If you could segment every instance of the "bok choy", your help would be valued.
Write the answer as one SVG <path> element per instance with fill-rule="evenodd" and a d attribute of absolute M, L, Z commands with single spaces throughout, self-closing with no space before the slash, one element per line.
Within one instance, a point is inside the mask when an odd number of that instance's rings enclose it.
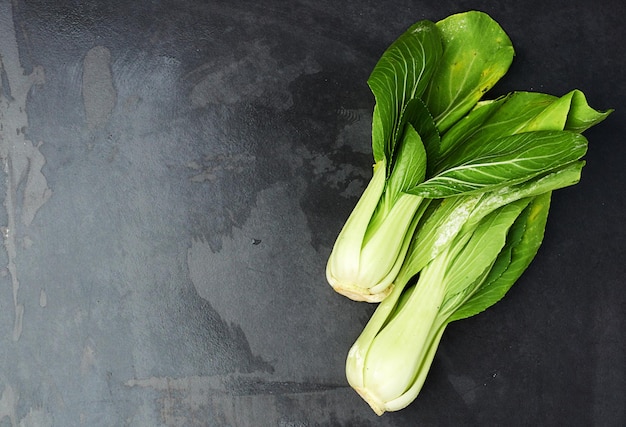
<path fill-rule="evenodd" d="M 439 150 L 440 134 L 474 107 L 484 92 L 492 87 L 508 69 L 514 53 L 509 39 L 500 26 L 484 13 L 472 12 L 467 14 L 454 15 L 435 24 L 429 21 L 420 21 L 410 28 L 386 50 L 370 75 L 368 82 L 376 101 L 372 124 L 372 145 L 374 160 L 373 177 L 339 235 L 329 258 L 326 273 L 328 281 L 336 291 L 355 300 L 378 302 L 390 293 L 394 279 L 400 268 L 415 226 L 415 220 L 427 204 L 423 202 L 423 196 L 409 192 L 427 177 L 428 169 L 427 159 L 435 159 Z"/>
<path fill-rule="evenodd" d="M 501 299 L 529 265 L 542 243 L 552 192 L 579 182 L 588 143 L 582 132 L 604 120 L 613 110 L 599 111 L 589 106 L 583 93 L 576 89 L 560 97 L 534 92 L 514 92 L 493 100 L 482 100 L 483 95 L 506 73 L 514 53 L 509 39 L 497 23 L 484 13 L 474 11 L 451 16 L 435 24 L 420 20 L 386 50 L 368 80 L 376 101 L 372 122 L 373 177 L 339 235 L 327 264 L 327 279 L 336 291 L 355 300 L 381 302 L 348 354 L 345 373 L 351 386 L 366 400 L 377 414 L 402 409 L 415 399 L 423 385 L 444 330 L 450 322 L 478 314 Z"/>

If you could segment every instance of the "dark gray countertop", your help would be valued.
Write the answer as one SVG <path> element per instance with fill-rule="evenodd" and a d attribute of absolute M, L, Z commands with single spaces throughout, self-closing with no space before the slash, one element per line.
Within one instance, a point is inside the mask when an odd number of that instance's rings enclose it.
<path fill-rule="evenodd" d="M 88 1 L 0 0 L 0 146 L 3 163 L 0 218 L 4 240 L 0 264 L 0 426 L 483 426 L 626 426 L 626 283 L 626 176 L 625 29 L 626 5 L 621 1 L 328 1 Z M 509 72 L 489 96 L 515 90 L 535 90 L 560 95 L 579 87 L 594 108 L 618 110 L 603 123 L 586 133 L 590 146 L 581 184 L 555 193 L 545 241 L 535 261 L 503 301 L 475 318 L 452 324 L 447 330 L 422 393 L 410 408 L 378 418 L 347 384 L 344 374 L 345 355 L 373 310 L 373 305 L 352 302 L 334 293 L 325 280 L 324 267 L 334 239 L 371 175 L 370 125 L 373 100 L 365 81 L 383 50 L 410 25 L 420 19 L 436 20 L 471 8 L 486 11 L 508 32 L 518 53 Z"/>

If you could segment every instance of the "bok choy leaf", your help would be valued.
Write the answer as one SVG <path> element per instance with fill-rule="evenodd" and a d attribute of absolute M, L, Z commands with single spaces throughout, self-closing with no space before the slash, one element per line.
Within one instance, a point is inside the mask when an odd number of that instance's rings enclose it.
<path fill-rule="evenodd" d="M 488 191 L 502 186 L 523 182 L 538 175 L 563 166 L 579 159 L 587 152 L 587 140 L 581 134 L 565 131 L 535 131 L 506 136 L 497 139 L 488 145 L 474 146 L 450 160 L 452 164 L 448 165 L 443 171 L 412 189 L 410 193 L 429 198 L 440 198 Z"/>
<path fill-rule="evenodd" d="M 441 33 L 443 48 L 443 56 L 424 96 L 425 102 L 438 125 L 439 132 L 443 133 L 475 106 L 487 91 L 508 71 L 514 56 L 514 51 L 511 41 L 500 25 L 485 13 L 474 11 L 449 16 L 436 24 Z"/>

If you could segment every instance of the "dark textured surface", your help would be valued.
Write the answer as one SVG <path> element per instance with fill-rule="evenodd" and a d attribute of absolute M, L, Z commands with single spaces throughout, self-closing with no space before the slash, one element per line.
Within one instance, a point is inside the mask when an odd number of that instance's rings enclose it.
<path fill-rule="evenodd" d="M 452 426 L 517 425 L 626 426 L 626 337 L 625 253 L 626 185 L 624 46 L 626 6 L 620 1 L 402 1 L 392 2 L 320 1 L 48 1 L 0 0 L 0 57 L 2 61 L 0 100 L 0 151 L 4 167 L 0 187 L 0 223 L 4 237 L 0 294 L 0 426 L 27 426 Z M 534 263 L 505 299 L 484 314 L 449 326 L 421 395 L 408 409 L 378 418 L 347 385 L 343 372 L 346 353 L 374 307 L 336 296 L 325 281 L 324 266 L 335 237 L 371 175 L 370 123 L 373 100 L 366 85 L 367 76 L 385 47 L 418 19 L 438 20 L 469 8 L 489 12 L 509 33 L 518 54 L 509 73 L 489 96 L 513 90 L 537 90 L 560 95 L 574 88 L 583 89 L 593 107 L 618 109 L 606 122 L 586 133 L 591 143 L 581 184 L 555 193 L 544 245 Z"/>

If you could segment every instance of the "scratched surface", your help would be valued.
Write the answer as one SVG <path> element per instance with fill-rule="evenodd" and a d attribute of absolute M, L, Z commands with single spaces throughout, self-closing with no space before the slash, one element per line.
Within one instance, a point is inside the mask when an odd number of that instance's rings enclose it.
<path fill-rule="evenodd" d="M 155 2 L 0 0 L 0 200 L 0 228 L 4 242 L 0 255 L 0 426 L 341 426 L 626 425 L 626 306 L 624 248 L 626 237 L 625 111 L 626 107 L 624 4 L 618 0 L 538 2 L 397 1 L 390 8 L 381 2 L 197 0 Z M 560 95 L 575 87 L 583 90 L 596 108 L 617 108 L 617 113 L 587 135 L 592 142 L 582 183 L 555 196 L 545 242 L 535 262 L 505 300 L 479 316 L 449 327 L 420 398 L 406 410 L 378 418 L 345 383 L 344 357 L 374 308 L 334 295 L 324 278 L 325 262 L 336 235 L 371 175 L 370 129 L 373 100 L 364 81 L 385 47 L 415 20 L 440 18 L 472 8 L 485 10 L 504 26 L 518 50 L 514 65 L 492 96 L 512 90 L 538 90 Z"/>

